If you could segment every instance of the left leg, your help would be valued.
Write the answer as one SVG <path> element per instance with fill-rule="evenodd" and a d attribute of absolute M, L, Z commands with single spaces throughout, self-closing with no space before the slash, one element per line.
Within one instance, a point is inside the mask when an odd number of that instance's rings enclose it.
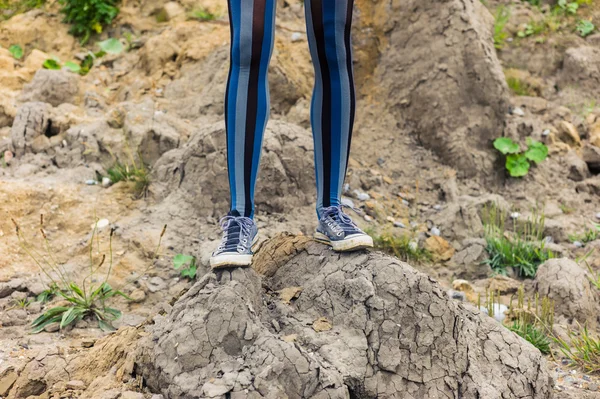
<path fill-rule="evenodd" d="M 341 194 L 346 173 L 355 113 L 355 95 L 352 60 L 351 31 L 353 0 L 305 0 L 305 8 L 310 51 L 315 71 L 315 82 L 311 106 L 311 122 L 313 133 L 317 187 L 317 212 L 319 219 L 319 224 L 314 238 L 329 245 L 336 251 L 349 251 L 373 246 L 373 239 L 359 229 L 341 209 Z"/>
<path fill-rule="evenodd" d="M 315 164 L 318 196 L 317 201 L 317 213 L 321 216 L 323 208 L 340 205 L 343 184 L 347 168 L 355 111 L 355 95 L 352 60 L 351 30 L 353 7 L 353 0 L 305 0 L 305 9 L 310 51 L 315 71 L 315 81 L 311 106 L 311 122 L 313 133 L 315 156 Z"/>

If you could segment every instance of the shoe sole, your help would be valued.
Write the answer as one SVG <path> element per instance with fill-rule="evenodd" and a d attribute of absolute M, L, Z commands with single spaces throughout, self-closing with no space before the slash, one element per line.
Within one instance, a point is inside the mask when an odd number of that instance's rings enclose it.
<path fill-rule="evenodd" d="M 314 234 L 314 239 L 319 242 L 327 245 L 331 246 L 334 251 L 339 252 L 349 252 L 373 247 L 373 239 L 369 235 L 363 234 L 341 240 L 336 241 L 332 241 L 325 235 L 316 231 Z"/>
<path fill-rule="evenodd" d="M 223 254 L 210 258 L 210 263 L 211 269 L 217 269 L 235 267 L 247 267 L 251 266 L 253 255 L 231 254 Z M 258 240 L 258 233 L 252 242 L 251 249 L 254 247 Z"/>

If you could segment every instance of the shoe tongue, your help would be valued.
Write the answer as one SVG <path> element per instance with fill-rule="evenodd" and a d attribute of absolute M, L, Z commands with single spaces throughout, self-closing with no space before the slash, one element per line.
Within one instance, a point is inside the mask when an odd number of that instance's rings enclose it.
<path fill-rule="evenodd" d="M 227 230 L 227 236 L 229 242 L 233 239 L 237 241 L 235 242 L 239 241 L 239 236 L 241 229 L 238 223 L 230 223 L 230 224 Z"/>

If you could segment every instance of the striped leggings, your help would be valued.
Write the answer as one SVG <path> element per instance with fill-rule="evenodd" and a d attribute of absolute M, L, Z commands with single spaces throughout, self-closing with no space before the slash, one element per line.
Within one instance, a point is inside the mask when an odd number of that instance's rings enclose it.
<path fill-rule="evenodd" d="M 231 35 L 230 66 L 225 97 L 225 116 L 227 136 L 228 169 L 231 198 L 230 215 L 253 217 L 255 184 L 258 170 L 263 136 L 269 113 L 268 67 L 274 41 L 276 0 L 228 0 Z M 320 215 L 322 208 L 340 204 L 341 193 L 346 172 L 355 112 L 355 94 L 352 69 L 351 28 L 353 0 L 305 0 L 305 10 L 309 47 L 315 72 L 315 81 L 311 104 L 311 124 L 313 133 L 317 191 L 317 214 Z"/>

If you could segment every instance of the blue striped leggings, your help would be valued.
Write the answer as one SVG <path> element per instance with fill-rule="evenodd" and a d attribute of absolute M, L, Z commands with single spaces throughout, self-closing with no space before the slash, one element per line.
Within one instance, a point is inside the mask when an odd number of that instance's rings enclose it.
<path fill-rule="evenodd" d="M 268 67 L 274 43 L 276 0 L 228 0 L 231 36 L 230 66 L 225 97 L 225 117 L 227 136 L 228 171 L 231 196 L 230 215 L 253 217 L 255 184 L 258 170 L 263 136 L 269 113 Z M 315 72 L 315 81 L 311 104 L 311 124 L 313 133 L 317 191 L 317 212 L 319 216 L 322 208 L 340 204 L 342 188 L 346 172 L 355 112 L 355 94 L 352 69 L 351 28 L 353 0 L 305 0 L 305 12 L 309 45 Z"/>

